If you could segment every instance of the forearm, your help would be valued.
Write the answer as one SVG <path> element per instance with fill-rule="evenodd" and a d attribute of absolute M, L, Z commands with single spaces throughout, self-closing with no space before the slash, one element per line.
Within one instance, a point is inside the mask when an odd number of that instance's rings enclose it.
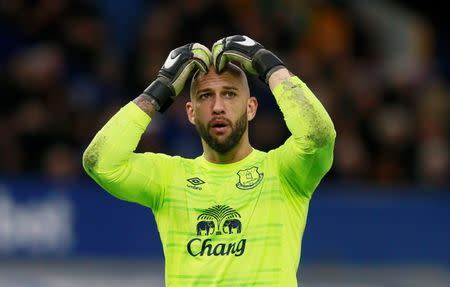
<path fill-rule="evenodd" d="M 272 74 L 269 80 L 269 85 L 283 114 L 288 128 L 297 142 L 302 145 L 302 148 L 309 149 L 314 149 L 322 147 L 330 143 L 334 142 L 335 132 L 333 124 L 328 114 L 323 106 L 306 85 L 306 84 L 296 77 L 293 77 L 287 69 L 280 69 Z"/>
<path fill-rule="evenodd" d="M 113 116 L 103 128 L 99 131 L 85 151 L 83 157 L 83 165 L 85 169 L 91 176 L 106 175 L 111 175 L 119 171 L 120 168 L 124 166 L 136 148 L 141 136 L 150 122 L 150 117 L 144 113 L 133 103 L 129 103 Z M 138 100 L 141 106 L 146 105 L 140 100 Z"/>
<path fill-rule="evenodd" d="M 152 118 L 156 111 L 155 105 L 154 104 L 152 100 L 149 96 L 145 94 L 141 94 L 132 101 L 151 118 Z"/>

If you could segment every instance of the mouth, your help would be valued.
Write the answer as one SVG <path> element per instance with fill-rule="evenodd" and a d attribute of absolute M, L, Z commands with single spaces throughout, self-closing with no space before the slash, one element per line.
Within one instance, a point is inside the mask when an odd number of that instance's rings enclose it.
<path fill-rule="evenodd" d="M 210 121 L 209 126 L 215 133 L 220 134 L 225 133 L 228 128 L 229 128 L 230 124 L 229 124 L 227 119 L 214 119 Z"/>

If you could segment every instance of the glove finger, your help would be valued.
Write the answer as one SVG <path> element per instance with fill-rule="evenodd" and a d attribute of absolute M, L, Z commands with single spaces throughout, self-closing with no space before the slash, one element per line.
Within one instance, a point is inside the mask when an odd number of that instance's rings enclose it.
<path fill-rule="evenodd" d="M 194 59 L 192 60 L 193 66 L 194 64 L 193 70 L 197 69 L 201 72 L 203 73 L 207 73 L 208 71 L 209 65 L 206 65 L 206 63 L 199 59 Z"/>
<path fill-rule="evenodd" d="M 226 40 L 226 38 L 222 38 L 214 43 L 212 50 L 212 61 L 217 71 L 220 72 L 223 68 L 225 66 L 226 60 L 223 56 L 224 45 Z"/>
<path fill-rule="evenodd" d="M 177 76 L 172 85 L 175 91 L 175 94 L 178 95 L 182 90 L 185 84 L 187 79 L 191 76 L 196 66 L 196 62 L 199 62 L 196 60 L 190 60 L 189 62 L 185 63 L 185 65 L 181 71 L 181 73 Z"/>
<path fill-rule="evenodd" d="M 223 64 L 224 66 L 226 62 L 233 62 L 239 64 L 243 69 L 251 74 L 252 74 L 256 75 L 257 73 L 255 69 L 253 68 L 252 64 L 252 60 L 250 59 L 245 55 L 236 51 L 231 50 L 233 51 L 227 51 L 223 52 L 222 57 L 224 59 L 226 59 L 226 61 L 223 60 L 224 64 Z"/>
<path fill-rule="evenodd" d="M 211 56 L 212 58 L 211 52 L 207 47 L 203 45 L 198 43 L 194 43 L 192 46 L 191 50 L 193 54 L 195 64 L 196 64 L 198 68 L 204 72 L 207 72 L 208 69 L 211 64 Z"/>
<path fill-rule="evenodd" d="M 218 41 L 214 44 L 212 54 L 213 52 L 213 62 L 216 68 L 219 72 L 222 71 L 227 62 L 233 61 L 239 63 L 243 69 L 252 74 L 257 74 L 256 70 L 252 66 L 252 58 L 256 51 L 262 47 L 260 44 L 247 36 L 243 35 L 232 35 L 234 36 L 229 36 Z"/>

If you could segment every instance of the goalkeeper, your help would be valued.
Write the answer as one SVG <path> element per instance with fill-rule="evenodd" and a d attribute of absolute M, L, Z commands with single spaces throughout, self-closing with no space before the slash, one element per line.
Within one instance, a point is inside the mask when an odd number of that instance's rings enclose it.
<path fill-rule="evenodd" d="M 335 133 L 332 121 L 319 101 L 302 81 L 287 70 L 281 60 L 257 42 L 246 36 L 235 35 L 216 41 L 211 50 L 198 43 L 188 44 L 171 51 L 155 80 L 134 100 L 118 111 L 96 135 L 83 155 L 83 165 L 87 173 L 108 192 L 120 199 L 138 203 L 152 209 L 158 228 L 165 256 L 165 281 L 167 286 L 297 286 L 296 276 L 300 258 L 302 239 L 307 217 L 309 202 L 313 192 L 332 164 Z M 140 138 L 157 112 L 163 113 L 182 90 L 186 82 L 192 75 L 190 101 L 185 104 L 188 120 L 196 127 L 201 139 L 203 154 L 193 159 L 154 153 L 134 153 Z M 283 115 L 291 135 L 283 145 L 267 153 L 254 149 L 249 142 L 248 123 L 255 117 L 258 105 L 257 98 L 251 97 L 245 72 L 258 75 L 269 86 Z"/>

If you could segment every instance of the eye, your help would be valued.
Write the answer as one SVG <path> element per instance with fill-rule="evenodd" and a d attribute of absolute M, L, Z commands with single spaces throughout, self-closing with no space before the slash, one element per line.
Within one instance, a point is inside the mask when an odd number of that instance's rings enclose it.
<path fill-rule="evenodd" d="M 232 91 L 225 91 L 224 94 L 225 97 L 228 98 L 232 98 L 236 96 L 236 93 Z"/>
<path fill-rule="evenodd" d="M 200 100 L 204 100 L 208 98 L 209 96 L 210 98 L 211 93 L 207 92 L 203 93 L 202 93 L 198 95 L 198 99 Z"/>

